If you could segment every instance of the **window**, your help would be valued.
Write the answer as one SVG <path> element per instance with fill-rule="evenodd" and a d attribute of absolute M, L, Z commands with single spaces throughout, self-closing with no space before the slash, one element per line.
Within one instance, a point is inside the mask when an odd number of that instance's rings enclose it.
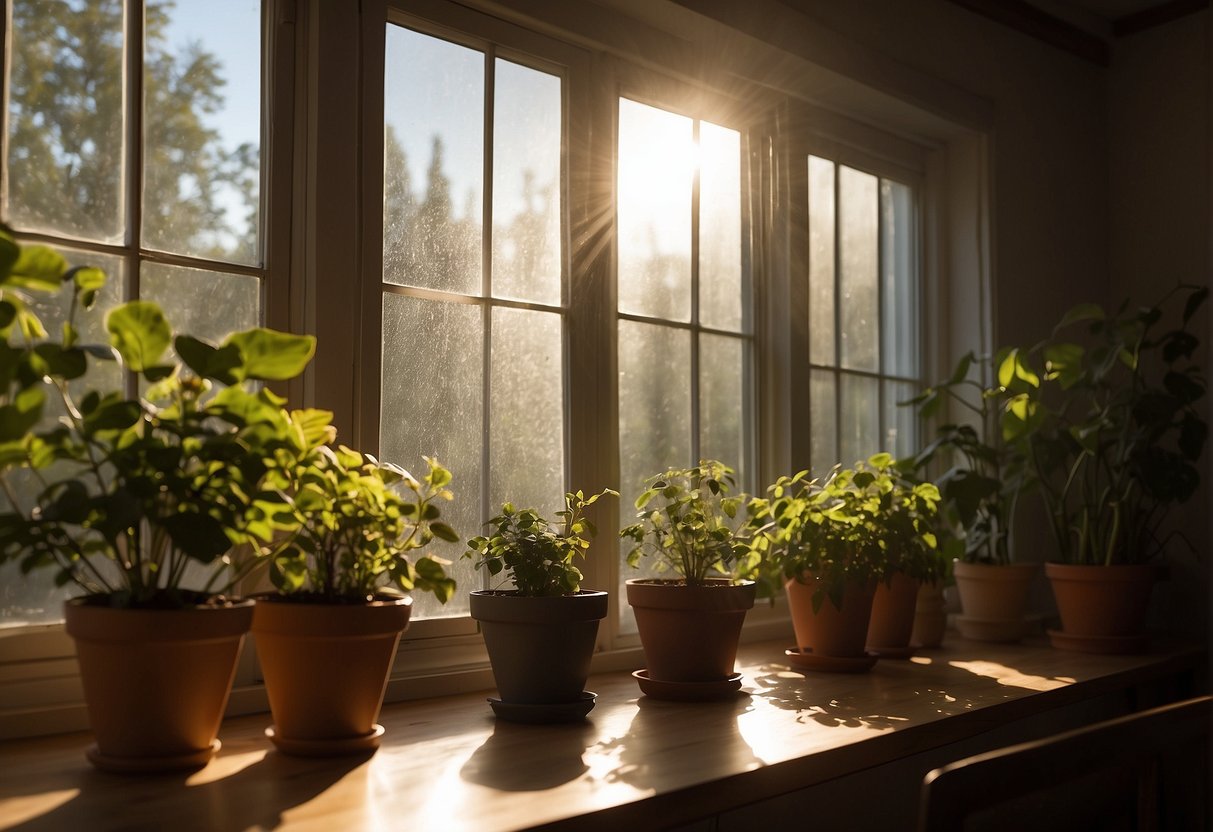
<path fill-rule="evenodd" d="M 145 0 L 11 0 L 10 11 L 11 56 L 4 79 L 5 119 L 0 216 L 20 234 L 61 249 L 72 262 L 97 264 L 110 275 L 103 306 L 138 296 L 158 301 L 175 327 L 213 340 L 261 322 L 268 274 L 262 150 L 262 6 L 259 0 L 220 0 L 204 4 Z M 0 568 L 0 627 L 59 620 L 63 591 L 52 588 L 50 572 L 18 579 L 16 563 Z M 85 335 L 105 341 L 99 314 L 95 315 Z M 47 308 L 48 324 L 64 312 Z"/>
<path fill-rule="evenodd" d="M 719 459 L 738 471 L 741 485 L 753 476 L 752 330 L 748 257 L 748 220 L 742 188 L 743 143 L 740 131 L 624 98 L 618 103 L 617 188 L 618 382 L 621 514 L 628 518 L 642 480 L 668 467 L 684 467 L 704 458 Z M 629 607 L 621 610 L 623 630 L 633 628 Z M 619 590 L 634 573 L 624 567 L 618 581 Z"/>
<path fill-rule="evenodd" d="M 565 485 L 564 339 L 565 335 L 564 85 L 558 70 L 538 67 L 489 43 L 463 44 L 390 22 L 387 26 L 384 90 L 384 182 L 381 380 L 379 439 L 383 458 L 407 467 L 421 464 L 420 455 L 434 455 L 453 471 L 456 500 L 449 508 L 450 522 L 465 538 L 477 533 L 506 500 L 550 514 L 561 508 Z M 469 590 L 482 586 L 488 575 L 456 559 L 448 569 L 460 584 L 457 597 L 443 606 L 429 597 L 415 598 L 415 618 L 467 616 Z M 463 547 L 449 544 L 441 554 L 457 559 Z"/>
<path fill-rule="evenodd" d="M 897 404 L 916 395 L 923 381 L 914 194 L 908 186 L 816 155 L 808 156 L 809 248 L 810 461 L 815 475 L 824 475 L 835 462 L 849 465 L 882 449 L 900 457 L 914 452 L 918 446 L 915 411 Z"/>

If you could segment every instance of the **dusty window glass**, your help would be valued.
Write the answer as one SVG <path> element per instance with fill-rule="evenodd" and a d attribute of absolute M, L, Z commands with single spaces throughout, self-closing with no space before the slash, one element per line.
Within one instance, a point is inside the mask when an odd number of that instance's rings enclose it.
<path fill-rule="evenodd" d="M 396 25 L 388 25 L 386 33 L 385 83 L 384 236 L 384 282 L 471 295 L 481 295 L 484 149 L 484 53 Z"/>
<path fill-rule="evenodd" d="M 839 289 L 841 365 L 846 368 L 873 371 L 879 370 L 878 266 L 879 262 L 878 194 L 876 177 L 844 166 L 839 171 L 839 200 L 838 211 L 839 233 Z"/>
<path fill-rule="evenodd" d="M 261 93 L 261 3 L 257 0 L 212 0 L 206 3 L 149 3 L 145 11 L 143 184 L 142 239 L 146 247 L 195 257 L 253 265 L 260 265 Z"/>
<path fill-rule="evenodd" d="M 124 161 L 123 60 L 124 4 L 119 0 L 14 0 L 10 5 L 11 56 L 8 77 L 8 132 L 6 146 L 6 221 L 17 228 L 105 242 L 120 242 L 124 234 Z"/>
<path fill-rule="evenodd" d="M 422 456 L 434 456 L 452 472 L 454 501 L 440 506 L 444 517 L 464 540 L 474 534 L 484 519 L 481 492 L 483 342 L 482 311 L 479 306 L 414 298 L 385 292 L 383 302 L 382 370 L 380 420 L 380 452 L 383 459 L 413 471 L 424 471 Z M 463 547 L 436 541 L 433 552 L 453 561 L 448 571 L 463 590 L 478 588 L 483 574 L 474 571 L 472 561 L 458 559 Z M 444 606 L 428 594 L 417 593 L 412 614 L 418 617 L 444 617 L 468 614 L 467 592 L 461 592 Z"/>
<path fill-rule="evenodd" d="M 561 235 L 561 162 L 562 126 L 561 80 L 556 76 L 499 59 L 495 68 L 493 202 L 492 295 L 559 306 L 561 299 L 562 252 Z"/>
<path fill-rule="evenodd" d="M 739 132 L 701 121 L 699 141 L 700 176 L 699 241 L 699 267 L 700 321 L 704 326 L 739 333 L 748 327 L 747 313 L 748 297 L 743 284 L 742 243 L 741 140 Z"/>
<path fill-rule="evenodd" d="M 835 244 L 835 164 L 825 159 L 811 155 L 809 162 L 809 273 L 810 292 L 809 315 L 810 355 L 813 362 L 819 364 L 833 364 L 835 360 L 835 283 L 836 269 Z"/>
<path fill-rule="evenodd" d="M 683 322 L 691 320 L 691 203 L 695 161 L 692 119 L 623 98 L 619 99 L 617 207 L 619 311 Z"/>
<path fill-rule="evenodd" d="M 175 332 L 188 334 L 217 344 L 231 333 L 257 326 L 260 321 L 260 300 L 261 282 L 258 278 L 155 263 L 146 263 L 141 267 L 140 295 L 160 305 Z"/>

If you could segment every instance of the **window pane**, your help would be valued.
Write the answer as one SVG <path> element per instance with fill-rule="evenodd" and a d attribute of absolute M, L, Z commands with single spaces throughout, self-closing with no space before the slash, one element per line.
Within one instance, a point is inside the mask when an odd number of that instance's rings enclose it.
<path fill-rule="evenodd" d="M 903 382 L 885 382 L 884 390 L 885 428 L 885 436 L 882 450 L 886 450 L 899 459 L 909 456 L 917 450 L 917 440 L 915 408 L 911 406 L 899 406 L 899 402 L 908 401 L 918 393 L 918 384 Z"/>
<path fill-rule="evenodd" d="M 811 468 L 813 476 L 824 476 L 839 459 L 836 437 L 836 399 L 837 395 L 835 373 L 831 371 L 813 370 L 811 374 L 810 389 Z"/>
<path fill-rule="evenodd" d="M 702 121 L 700 127 L 700 207 L 699 268 L 700 320 L 705 326 L 739 332 L 749 328 L 745 313 L 746 298 L 743 289 L 741 225 L 741 160 L 740 133 Z"/>
<path fill-rule="evenodd" d="M 261 63 L 261 5 L 259 0 L 214 0 L 206 3 L 148 4 L 145 17 L 143 242 L 147 247 L 189 255 L 254 265 L 261 263 L 259 232 L 260 207 Z"/>
<path fill-rule="evenodd" d="M 809 312 L 810 358 L 814 364 L 831 365 L 835 363 L 835 167 L 834 163 L 818 157 L 809 156 L 809 271 L 810 289 Z"/>
<path fill-rule="evenodd" d="M 18 561 L 0 565 L 0 628 L 57 621 L 62 620 L 62 601 L 78 592 L 72 586 L 54 587 L 54 569 L 36 570 L 22 577 Z M 109 279 L 92 311 L 77 311 L 75 322 L 84 344 L 107 344 L 109 339 L 104 327 L 105 312 L 123 300 L 124 266 L 120 258 L 92 253 L 59 249 L 73 265 L 94 265 L 105 270 Z M 90 360 L 89 373 L 83 378 L 70 383 L 72 395 L 79 397 L 89 390 L 111 391 L 121 389 L 122 373 L 117 362 Z M 66 296 L 50 299 L 35 295 L 34 307 L 51 337 L 56 339 L 67 317 L 69 301 Z M 24 511 L 28 511 L 42 485 L 28 468 L 5 472 L 4 477 Z M 66 412 L 61 400 L 53 395 L 49 397 L 39 429 L 49 428 Z M 39 473 L 48 483 L 69 475 L 69 469 L 53 466 Z M 5 493 L 0 490 L 0 511 L 8 511 L 10 504 Z"/>
<path fill-rule="evenodd" d="M 683 330 L 623 320 L 619 324 L 619 396 L 622 505 L 628 506 L 640 492 L 640 481 L 668 466 L 682 466 L 691 463 L 690 332 Z"/>
<path fill-rule="evenodd" d="M 743 475 L 747 468 L 745 422 L 743 416 L 747 409 L 748 399 L 745 382 L 746 374 L 746 342 L 741 339 L 705 333 L 700 336 L 700 456 L 704 458 L 719 459 L 739 472 L 739 482 L 745 482 Z"/>
<path fill-rule="evenodd" d="M 441 507 L 445 518 L 464 540 L 478 532 L 485 515 L 481 503 L 482 393 L 483 353 L 481 311 L 478 306 L 424 300 L 385 293 L 383 303 L 383 333 L 380 426 L 381 457 L 414 472 L 425 469 L 421 456 L 434 456 L 453 473 L 452 489 L 456 499 Z M 419 594 L 414 598 L 413 617 L 467 615 L 467 591 L 479 587 L 482 579 L 470 560 L 460 560 L 461 545 L 435 542 L 430 550 L 453 561 L 447 571 L 458 581 L 461 592 L 444 606 L 428 595 Z"/>
<path fill-rule="evenodd" d="M 175 332 L 188 334 L 217 344 L 229 334 L 259 325 L 261 319 L 259 310 L 260 282 L 257 278 L 154 263 L 144 263 L 140 273 L 140 295 L 161 305 Z"/>
<path fill-rule="evenodd" d="M 690 280 L 691 205 L 694 151 L 691 119 L 625 99 L 620 99 L 618 155 L 618 291 L 619 311 L 689 322 L 691 303 Z"/>
<path fill-rule="evenodd" d="M 563 507 L 564 481 L 564 451 L 561 317 L 554 313 L 502 308 L 492 310 L 491 402 L 490 443 L 490 503 L 487 514 L 496 514 L 503 502 L 510 501 L 517 507 L 537 507 L 549 520 Z"/>
<path fill-rule="evenodd" d="M 885 374 L 912 378 L 919 377 L 919 311 L 917 277 L 914 258 L 914 224 L 912 192 L 907 186 L 886 180 L 881 180 L 883 284 L 883 320 L 882 345 Z"/>
<path fill-rule="evenodd" d="M 387 25 L 385 82 L 384 282 L 479 295 L 482 288 L 482 203 L 484 156 L 484 54 L 395 25 Z"/>
<path fill-rule="evenodd" d="M 878 266 L 878 203 L 877 180 L 874 176 L 843 166 L 839 173 L 839 221 L 841 332 L 841 367 L 873 371 L 878 371 Z"/>
<path fill-rule="evenodd" d="M 11 68 L 9 79 L 7 162 L 7 221 L 16 227 L 110 242 L 120 242 L 124 233 L 123 166 L 123 3 L 119 0 L 14 0 L 11 6 Z"/>
<path fill-rule="evenodd" d="M 841 409 L 840 414 L 840 462 L 848 467 L 858 460 L 865 459 L 881 450 L 880 434 L 879 383 L 876 379 L 842 373 L 840 380 Z"/>
<path fill-rule="evenodd" d="M 561 303 L 562 243 L 561 159 L 562 131 L 561 81 L 558 77 L 503 60 L 495 62 L 492 295 L 557 305 Z"/>

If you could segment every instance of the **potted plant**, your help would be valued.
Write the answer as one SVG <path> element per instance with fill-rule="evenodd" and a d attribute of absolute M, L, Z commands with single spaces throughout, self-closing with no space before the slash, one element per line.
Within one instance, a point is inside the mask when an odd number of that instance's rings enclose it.
<path fill-rule="evenodd" d="M 556 527 L 532 508 L 516 509 L 507 502 L 499 515 L 488 521 L 492 533 L 470 539 L 464 557 L 473 559 L 476 567 L 512 582 L 513 589 L 476 590 L 470 593 L 470 614 L 480 624 L 500 697 L 489 701 L 498 717 L 520 722 L 549 722 L 580 719 L 594 707 L 595 694 L 584 690 L 600 621 L 607 613 L 607 592 L 580 589 L 583 576 L 575 561 L 584 557 L 596 530 L 583 511 L 612 489 L 587 497 L 581 491 L 566 493 Z"/>
<path fill-rule="evenodd" d="M 962 357 L 950 377 L 934 385 L 908 403 L 918 406 L 921 418 L 931 418 L 948 402 L 968 414 L 968 422 L 949 422 L 938 427 L 936 438 L 911 461 L 914 470 L 927 470 L 939 460 L 949 467 L 935 479 L 942 497 L 944 533 L 942 551 L 953 563 L 952 572 L 964 613 L 956 619 L 958 629 L 966 638 L 1000 642 L 1018 641 L 1026 631 L 1025 610 L 1030 589 L 1039 565 L 1014 559 L 1013 528 L 1022 495 L 1032 486 L 1032 471 L 1027 461 L 1026 443 L 1040 421 L 1031 403 L 1032 391 L 1039 380 L 1017 348 L 1005 348 L 992 357 L 979 359 L 971 352 Z M 989 384 L 981 379 L 994 376 Z"/>
<path fill-rule="evenodd" d="M 456 589 L 439 559 L 427 555 L 411 561 L 409 555 L 437 538 L 448 541 L 458 540 L 454 531 L 439 519 L 438 500 L 451 500 L 451 474 L 433 458 L 425 458 L 428 471 L 419 481 L 404 470 L 343 446 L 331 447 L 335 434 L 326 411 L 304 410 L 289 414 L 306 451 L 273 470 L 269 481 L 287 495 L 287 509 L 272 503 L 264 521 L 287 534 L 265 555 L 275 592 L 258 595 L 252 627 L 274 722 L 267 732 L 280 751 L 309 757 L 365 752 L 377 748 L 384 729 L 377 722 L 396 649 L 411 614 L 409 591 L 429 591 L 444 603 Z"/>
<path fill-rule="evenodd" d="M 871 668 L 876 655 L 865 650 L 875 591 L 881 581 L 888 581 L 899 565 L 911 566 L 916 556 L 908 547 L 936 545 L 929 523 L 939 496 L 933 484 L 906 484 L 888 454 L 879 454 L 851 469 L 835 469 L 824 482 L 809 481 L 806 472 L 781 478 L 768 489 L 768 498 L 751 502 L 751 524 L 757 528 L 753 543 L 762 555 L 770 576 L 784 584 L 798 645 L 786 653 L 798 667 L 817 670 L 855 672 Z M 912 625 L 912 599 L 908 612 Z"/>
<path fill-rule="evenodd" d="M 937 533 L 938 507 L 941 498 L 938 488 L 932 483 L 915 481 L 902 471 L 888 454 L 879 454 L 868 461 L 878 476 L 868 487 L 877 489 L 880 495 L 878 526 L 884 537 L 884 548 L 889 561 L 889 570 L 876 587 L 868 629 L 867 649 L 883 658 L 907 658 L 915 652 L 912 640 L 921 588 L 936 585 L 946 572 L 946 562 L 942 556 Z"/>
<path fill-rule="evenodd" d="M 219 746 L 216 737 L 253 606 L 228 595 L 249 565 L 231 556 L 234 545 L 254 540 L 253 505 L 266 469 L 262 459 L 275 442 L 286 439 L 251 423 L 253 413 L 280 413 L 280 399 L 250 383 L 287 379 L 301 372 L 314 350 L 314 339 L 258 329 L 231 335 L 219 348 L 173 332 L 158 306 L 142 300 L 118 305 L 105 318 L 110 345 L 81 344 L 76 314 L 91 307 L 106 278 L 96 268 L 69 269 L 61 256 L 43 247 L 18 247 L 6 229 L 0 233 L 0 320 L 5 337 L 0 432 L 0 478 L 10 505 L 0 517 L 0 558 L 19 561 L 22 569 L 53 568 L 59 585 L 75 584 L 84 594 L 65 603 L 66 630 L 75 640 L 89 719 L 97 743 L 86 753 L 96 766 L 122 772 L 203 766 Z M 32 310 L 31 291 L 50 293 L 61 286 L 70 295 L 60 339 L 50 338 Z M 124 389 L 88 389 L 93 361 L 117 359 L 137 380 L 142 396 L 128 396 Z M 165 360 L 171 343 L 179 358 Z M 214 393 L 213 381 L 229 386 Z"/>
<path fill-rule="evenodd" d="M 1125 303 L 1115 315 L 1091 303 L 1070 310 L 1038 352 L 1045 373 L 1034 400 L 1044 427 L 1034 433 L 1030 452 L 1058 552 L 1057 561 L 1045 564 L 1062 620 L 1062 631 L 1049 633 L 1056 647 L 1093 652 L 1131 652 L 1145 647 L 1145 616 L 1157 569 L 1156 563 L 1169 541 L 1164 524 L 1171 509 L 1189 500 L 1200 483 L 1198 463 L 1208 428 L 1198 406 L 1207 385 L 1195 356 L 1201 342 L 1188 326 L 1209 293 L 1206 287 L 1178 286 L 1154 306 L 1134 308 Z M 1184 302 L 1177 327 L 1163 325 L 1172 300 Z M 1086 344 L 1065 337 L 1079 325 L 1086 328 Z"/>
<path fill-rule="evenodd" d="M 752 607 L 758 587 L 753 579 L 760 559 L 747 543 L 743 520 L 739 515 L 745 496 L 730 494 L 735 485 L 733 470 L 717 460 L 704 460 L 692 468 L 667 470 L 645 480 L 645 488 L 636 500 L 637 522 L 620 530 L 620 536 L 632 543 L 626 562 L 634 568 L 647 561 L 657 573 L 673 572 L 676 578 L 632 579 L 626 582 L 627 598 L 634 611 L 648 668 L 634 673 L 646 695 L 678 699 L 708 699 L 729 696 L 740 687 L 740 676 L 734 673 L 737 645 L 746 612 Z"/>

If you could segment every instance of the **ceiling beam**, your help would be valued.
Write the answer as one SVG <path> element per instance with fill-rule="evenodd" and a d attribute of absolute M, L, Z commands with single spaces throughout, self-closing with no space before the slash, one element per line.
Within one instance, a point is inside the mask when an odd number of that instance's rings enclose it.
<path fill-rule="evenodd" d="M 1055 17 L 1024 0 L 948 0 L 953 3 L 1083 59 L 1107 67 L 1110 62 L 1108 45 L 1100 38 L 1068 22 Z"/>

